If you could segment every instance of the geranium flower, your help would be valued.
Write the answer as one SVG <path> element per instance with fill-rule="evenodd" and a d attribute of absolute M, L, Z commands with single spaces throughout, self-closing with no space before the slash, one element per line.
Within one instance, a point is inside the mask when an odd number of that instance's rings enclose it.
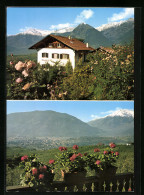
<path fill-rule="evenodd" d="M 108 151 L 104 151 L 104 154 L 108 154 Z"/>
<path fill-rule="evenodd" d="M 95 148 L 94 151 L 95 152 L 100 152 L 100 149 L 99 148 Z"/>
<path fill-rule="evenodd" d="M 20 83 L 24 80 L 21 78 L 17 78 L 16 81 L 16 83 Z"/>
<path fill-rule="evenodd" d="M 77 157 L 78 156 L 82 157 L 82 155 L 83 154 L 79 153 L 75 156 Z"/>
<path fill-rule="evenodd" d="M 56 160 L 49 160 L 49 164 L 53 164 L 55 161 Z"/>
<path fill-rule="evenodd" d="M 101 163 L 100 159 L 99 161 L 98 159 L 95 163 L 98 165 Z"/>
<path fill-rule="evenodd" d="M 128 192 L 132 191 L 131 186 L 128 190 Z"/>
<path fill-rule="evenodd" d="M 115 152 L 111 151 L 111 155 L 112 154 Z"/>
<path fill-rule="evenodd" d="M 73 149 L 77 150 L 78 149 L 78 145 L 73 145 Z"/>
<path fill-rule="evenodd" d="M 117 146 L 113 143 L 111 143 L 110 146 L 111 148 L 115 148 Z"/>
<path fill-rule="evenodd" d="M 73 154 L 70 158 L 71 161 L 74 161 L 77 156 L 76 154 Z"/>
<path fill-rule="evenodd" d="M 47 168 L 44 164 L 44 166 L 39 168 L 40 172 L 44 172 L 48 169 Z"/>
<path fill-rule="evenodd" d="M 37 175 L 38 171 L 37 168 L 33 168 L 32 171 L 33 176 L 34 175 Z"/>
<path fill-rule="evenodd" d="M 68 149 L 65 147 L 60 146 L 59 149 L 61 151 L 66 151 Z"/>
<path fill-rule="evenodd" d="M 40 180 L 43 180 L 44 178 L 44 174 L 40 174 L 39 177 Z"/>
<path fill-rule="evenodd" d="M 119 154 L 119 152 L 115 152 L 115 155 L 118 156 Z"/>
<path fill-rule="evenodd" d="M 27 155 L 23 155 L 25 156 L 21 157 L 21 161 L 24 161 L 28 159 L 28 156 Z"/>

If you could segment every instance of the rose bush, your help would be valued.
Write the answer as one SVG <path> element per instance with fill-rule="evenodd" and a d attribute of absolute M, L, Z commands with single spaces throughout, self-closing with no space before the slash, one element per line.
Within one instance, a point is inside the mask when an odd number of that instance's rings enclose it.
<path fill-rule="evenodd" d="M 21 181 L 21 185 L 24 186 L 29 185 L 27 186 L 32 187 L 38 191 L 41 190 L 43 190 L 49 187 L 53 180 L 54 175 L 50 166 L 46 165 L 45 165 L 38 160 L 36 156 L 37 155 L 33 155 L 29 156 L 25 155 L 26 156 L 21 157 L 21 161 L 19 165 L 19 167 L 23 169 L 24 171 L 20 177 Z"/>

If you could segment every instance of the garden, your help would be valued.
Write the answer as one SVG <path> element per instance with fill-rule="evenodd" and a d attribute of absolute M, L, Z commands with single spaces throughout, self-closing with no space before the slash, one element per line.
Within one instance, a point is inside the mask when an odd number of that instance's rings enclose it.
<path fill-rule="evenodd" d="M 98 50 L 93 53 L 89 53 L 87 56 L 86 62 L 79 61 L 76 65 L 75 69 L 73 70 L 70 62 L 67 63 L 66 66 L 61 66 L 57 61 L 53 67 L 48 64 L 40 65 L 36 63 L 36 55 L 24 56 L 14 56 L 12 53 L 7 59 L 7 99 L 10 100 L 30 100 L 28 99 L 34 100 L 38 99 L 49 100 L 134 100 L 134 46 L 132 42 L 131 44 L 122 46 L 116 45 L 118 46 L 113 45 L 112 48 L 113 52 L 112 53 L 101 50 Z"/>

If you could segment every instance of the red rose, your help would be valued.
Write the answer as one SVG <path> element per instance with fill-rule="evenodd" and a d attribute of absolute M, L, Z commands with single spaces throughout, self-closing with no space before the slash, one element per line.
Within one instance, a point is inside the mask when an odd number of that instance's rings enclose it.
<path fill-rule="evenodd" d="M 44 179 L 44 174 L 40 174 L 39 177 L 40 180 Z"/>
<path fill-rule="evenodd" d="M 106 151 L 104 151 L 104 154 L 108 154 L 108 152 Z"/>
<path fill-rule="evenodd" d="M 32 170 L 32 174 L 35 175 L 37 175 L 38 171 L 37 172 L 37 168 L 33 168 Z"/>
<path fill-rule="evenodd" d="M 56 161 L 53 160 L 49 160 L 49 164 L 52 164 Z"/>
<path fill-rule="evenodd" d="M 99 148 L 95 148 L 94 151 L 95 152 L 100 152 L 100 149 Z"/>
<path fill-rule="evenodd" d="M 118 156 L 119 154 L 119 152 L 115 152 L 115 155 Z"/>
<path fill-rule="evenodd" d="M 77 150 L 78 149 L 78 145 L 73 145 L 73 149 Z"/>
<path fill-rule="evenodd" d="M 99 160 L 97 160 L 96 163 L 98 165 L 102 162 Z"/>

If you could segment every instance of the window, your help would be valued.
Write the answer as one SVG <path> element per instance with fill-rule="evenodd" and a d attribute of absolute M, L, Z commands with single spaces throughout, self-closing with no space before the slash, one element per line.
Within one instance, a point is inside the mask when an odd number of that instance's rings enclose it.
<path fill-rule="evenodd" d="M 61 44 L 59 43 L 58 42 L 57 47 L 61 47 Z"/>
<path fill-rule="evenodd" d="M 60 54 L 60 59 L 69 59 L 69 54 Z"/>
<path fill-rule="evenodd" d="M 59 59 L 59 54 L 55 53 L 53 53 L 52 56 L 52 58 L 57 59 Z"/>
<path fill-rule="evenodd" d="M 48 58 L 48 53 L 42 53 L 42 57 L 44 58 Z"/>

